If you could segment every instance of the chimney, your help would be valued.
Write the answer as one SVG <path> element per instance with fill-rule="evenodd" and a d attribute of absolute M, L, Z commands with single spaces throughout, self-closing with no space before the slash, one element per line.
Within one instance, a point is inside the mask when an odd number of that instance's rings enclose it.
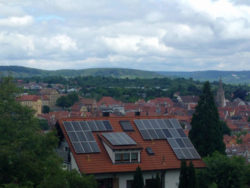
<path fill-rule="evenodd" d="M 110 112 L 102 112 L 104 118 L 105 117 L 109 117 L 110 116 Z"/>
<path fill-rule="evenodd" d="M 140 111 L 136 111 L 135 114 L 135 116 L 140 116 Z"/>

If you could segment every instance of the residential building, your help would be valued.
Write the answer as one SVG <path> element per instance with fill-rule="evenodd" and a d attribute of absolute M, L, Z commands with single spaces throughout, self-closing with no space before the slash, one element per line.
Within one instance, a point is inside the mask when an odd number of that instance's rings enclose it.
<path fill-rule="evenodd" d="M 25 95 L 18 97 L 16 100 L 20 102 L 23 106 L 27 106 L 31 108 L 35 111 L 35 116 L 37 116 L 37 115 L 42 113 L 42 101 L 40 96 L 34 95 Z"/>
<path fill-rule="evenodd" d="M 40 94 L 42 95 L 46 95 L 49 99 L 49 107 L 51 108 L 55 107 L 57 99 L 61 96 L 60 95 L 56 89 L 50 88 L 44 88 L 46 89 L 41 89 Z"/>
<path fill-rule="evenodd" d="M 133 180 L 133 176 L 136 169 L 139 165 L 142 171 L 145 184 L 153 181 L 152 177 L 156 177 L 157 174 L 160 174 L 162 187 L 166 187 L 177 188 L 179 182 L 180 164 L 182 160 L 192 161 L 196 168 L 201 168 L 206 167 L 204 163 L 176 119 L 168 119 L 162 116 L 155 117 L 145 116 L 135 116 L 133 117 L 110 117 L 88 118 L 66 118 L 58 121 L 56 126 L 61 139 L 61 143 L 58 152 L 64 159 L 66 168 L 71 169 L 75 169 L 81 173 L 94 175 L 98 183 L 98 187 L 121 188 L 125 188 L 130 187 Z"/>

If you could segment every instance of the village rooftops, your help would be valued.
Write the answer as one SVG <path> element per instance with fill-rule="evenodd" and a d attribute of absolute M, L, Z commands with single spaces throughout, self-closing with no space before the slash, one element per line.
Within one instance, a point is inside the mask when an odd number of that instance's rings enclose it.
<path fill-rule="evenodd" d="M 69 118 L 58 120 L 59 125 L 72 153 L 75 161 L 80 172 L 87 174 L 96 174 L 115 173 L 134 172 L 138 165 L 144 171 L 167 170 L 180 169 L 181 158 L 189 161 L 191 160 L 196 168 L 200 168 L 205 167 L 205 165 L 189 140 L 175 119 L 166 119 L 166 117 L 160 116 L 157 117 L 141 116 L 135 117 L 110 117 L 88 118 Z M 128 123 L 125 129 L 120 123 L 125 121 Z"/>

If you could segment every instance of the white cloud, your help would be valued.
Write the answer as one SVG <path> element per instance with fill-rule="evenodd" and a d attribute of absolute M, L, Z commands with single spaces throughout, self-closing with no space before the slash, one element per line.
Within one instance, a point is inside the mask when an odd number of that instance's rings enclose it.
<path fill-rule="evenodd" d="M 118 1 L 112 0 L 101 0 L 97 1 L 89 0 L 40 0 L 35 3 L 29 0 L 0 1 L 0 10 L 1 14 L 0 21 L 0 65 L 9 64 L 16 64 L 49 69 L 68 68 L 111 67 L 137 68 L 151 70 L 190 70 L 221 69 L 226 70 L 249 69 L 250 49 L 250 4 L 243 0 L 238 1 L 232 0 L 182 0 L 178 1 L 164 0 L 155 1 L 151 0 L 122 0 Z"/>
<path fill-rule="evenodd" d="M 54 48 L 59 48 L 64 51 L 69 50 L 75 50 L 77 49 L 77 45 L 75 41 L 70 38 L 69 36 L 60 34 L 61 35 L 58 35 L 54 37 L 47 39 L 46 39 L 49 44 L 49 47 Z"/>
<path fill-rule="evenodd" d="M 12 27 L 27 26 L 32 24 L 33 22 L 33 17 L 31 16 L 25 15 L 27 16 L 17 17 L 12 17 L 4 18 L 0 19 L 0 26 L 8 26 Z"/>

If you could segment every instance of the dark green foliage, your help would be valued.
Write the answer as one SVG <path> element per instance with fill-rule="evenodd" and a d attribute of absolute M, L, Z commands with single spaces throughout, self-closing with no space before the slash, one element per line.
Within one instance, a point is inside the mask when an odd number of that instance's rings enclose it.
<path fill-rule="evenodd" d="M 220 121 L 222 129 L 222 134 L 225 135 L 231 135 L 231 130 L 227 125 L 225 121 Z"/>
<path fill-rule="evenodd" d="M 209 155 L 211 155 L 213 152 L 218 151 L 222 153 L 225 153 L 225 145 L 223 141 L 223 137 L 222 124 L 220 123 L 218 111 L 214 101 L 213 94 L 211 93 L 209 81 L 204 84 L 202 95 L 201 93 L 200 98 L 191 122 L 192 127 L 190 131 L 189 136 L 192 142 L 199 153 L 202 157 Z"/>
<path fill-rule="evenodd" d="M 135 170 L 133 181 L 132 188 L 144 188 L 144 182 L 142 172 L 139 166 L 136 168 L 136 172 Z"/>
<path fill-rule="evenodd" d="M 243 100 L 245 100 L 245 99 L 247 95 L 247 91 L 241 88 L 238 89 L 233 92 L 233 99 L 239 98 Z"/>
<path fill-rule="evenodd" d="M 189 185 L 186 187 L 191 188 L 195 188 L 197 187 L 196 180 L 196 176 L 194 166 L 192 162 L 191 160 L 187 169 L 188 179 L 187 185 Z"/>
<path fill-rule="evenodd" d="M 95 181 L 93 178 L 90 180 L 84 176 L 76 175 L 70 172 L 66 172 L 61 168 L 62 160 L 55 154 L 55 149 L 58 143 L 58 140 L 55 136 L 54 132 L 50 132 L 46 134 L 41 133 L 39 126 L 38 120 L 34 118 L 33 112 L 30 108 L 22 106 L 22 105 L 16 102 L 15 97 L 18 91 L 10 78 L 5 78 L 0 81 L 0 136 L 0 187 L 68 187 L 75 187 L 70 178 L 72 176 L 77 180 L 78 184 L 76 187 L 82 184 L 90 188 L 95 187 Z M 87 182 L 92 182 L 88 186 Z M 86 181 L 86 185 L 82 183 Z"/>
<path fill-rule="evenodd" d="M 216 152 L 212 156 L 205 158 L 204 159 L 207 168 L 198 171 L 197 175 L 198 183 L 199 187 L 206 188 L 211 186 L 212 185 L 217 185 L 218 188 L 238 188 L 245 187 L 249 186 L 250 181 L 249 180 L 250 176 L 249 172 L 250 165 L 246 163 L 244 158 L 236 156 L 230 158 L 224 155 L 220 154 Z"/>
<path fill-rule="evenodd" d="M 188 182 L 188 169 L 186 163 L 186 161 L 184 160 L 181 161 L 181 166 L 179 180 L 179 184 L 178 188 L 187 188 Z"/>
<path fill-rule="evenodd" d="M 45 119 L 38 119 L 40 129 L 44 130 L 48 130 L 49 128 L 48 121 Z"/>
<path fill-rule="evenodd" d="M 154 188 L 161 188 L 161 179 L 159 173 L 157 173 L 155 180 L 155 184 Z"/>
<path fill-rule="evenodd" d="M 50 107 L 46 105 L 45 104 L 42 108 L 42 113 L 49 113 L 50 111 Z"/>
<path fill-rule="evenodd" d="M 74 92 L 72 93 L 71 93 L 66 96 L 62 96 L 57 99 L 56 104 L 58 106 L 65 108 L 65 107 L 67 108 L 71 106 L 76 102 L 79 100 L 78 95 L 78 94 Z"/>

